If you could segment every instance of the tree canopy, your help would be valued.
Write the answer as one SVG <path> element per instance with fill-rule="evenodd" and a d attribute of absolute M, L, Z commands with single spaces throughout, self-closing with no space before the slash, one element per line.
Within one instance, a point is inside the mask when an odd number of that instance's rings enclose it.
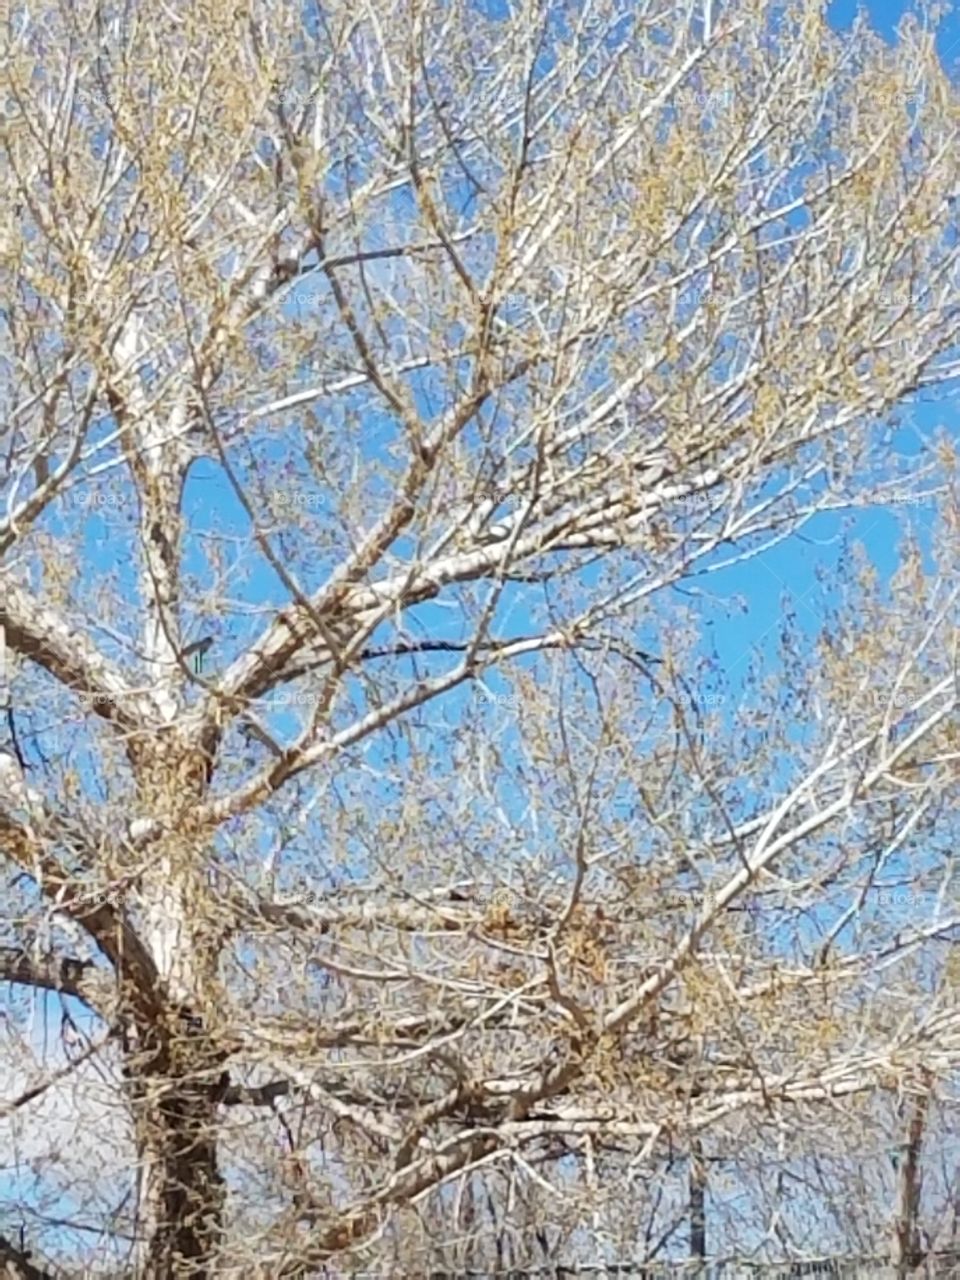
<path fill-rule="evenodd" d="M 953 433 L 916 409 L 951 390 L 958 370 L 958 97 L 935 54 L 936 10 L 915 10 L 888 44 L 862 18 L 840 33 L 813 2 L 460 4 L 98 3 L 7 6 L 0 49 L 0 813 L 1 921 L 0 1259 L 16 1276 L 256 1277 L 516 1271 L 562 1261 L 807 1257 L 849 1251 L 910 1267 L 960 1244 L 958 1177 L 957 616 L 960 509 Z M 725 664 L 711 641 L 713 585 L 833 518 L 844 555 L 822 571 L 815 622 L 788 607 L 762 655 Z M 880 572 L 840 519 L 883 507 L 903 516 L 895 572 Z"/>

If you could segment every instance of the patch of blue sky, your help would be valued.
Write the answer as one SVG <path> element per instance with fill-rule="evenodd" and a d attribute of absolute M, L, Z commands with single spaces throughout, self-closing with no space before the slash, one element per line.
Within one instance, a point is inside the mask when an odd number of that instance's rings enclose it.
<path fill-rule="evenodd" d="M 824 624 L 832 601 L 824 579 L 841 571 L 853 540 L 860 541 L 883 579 L 898 568 L 899 535 L 904 514 L 914 527 L 930 567 L 934 532 L 932 503 L 903 509 L 895 506 L 813 517 L 802 531 L 744 563 L 694 576 L 684 589 L 704 592 L 694 598 L 705 633 L 699 648 L 707 678 L 696 688 L 711 687 L 710 666 L 718 667 L 734 708 L 737 689 L 748 697 L 751 660 L 775 671 L 785 617 L 792 614 L 810 643 Z M 222 538 L 229 575 L 237 577 L 238 610 L 210 659 L 206 676 L 235 656 L 262 631 L 263 619 L 249 609 L 286 603 L 286 588 L 267 563 L 244 546 L 250 524 L 215 460 L 203 458 L 192 467 L 185 494 L 186 570 L 196 582 L 198 598 L 214 582 L 206 540 Z M 100 500 L 66 510 L 61 498 L 44 518 L 50 532 L 83 540 L 83 561 L 92 568 L 87 587 L 109 573 L 129 599 L 136 599 L 137 536 L 133 495 L 116 472 L 95 482 L 102 493 L 115 492 L 123 499 L 115 510 Z M 255 490 L 260 477 L 287 466 L 285 483 L 312 493 L 310 472 L 303 462 L 311 437 L 305 421 L 276 434 L 266 423 L 257 434 L 251 458 L 236 457 L 238 477 Z M 373 463 L 368 493 L 371 510 L 383 508 L 396 467 L 390 452 L 397 442 L 396 423 L 370 410 L 368 396 L 356 399 L 352 423 L 345 409 L 325 404 L 321 413 L 345 431 L 361 429 L 366 460 Z M 901 411 L 902 424 L 893 434 L 893 450 L 908 468 L 921 457 L 922 440 L 941 426 L 955 439 L 960 422 L 951 395 L 920 397 Z M 355 770 L 338 785 L 346 802 L 355 806 L 374 796 L 383 804 L 402 795 L 403 783 L 386 772 L 410 750 L 401 731 L 372 747 L 366 758 L 378 776 L 374 784 Z M 333 569 L 339 554 L 315 546 L 311 555 L 298 554 L 311 546 L 310 532 L 291 528 L 279 536 L 288 542 L 305 591 L 317 590 Z M 411 634 L 458 641 L 467 635 L 459 612 L 433 601 L 416 606 L 404 623 Z M 491 631 L 526 628 L 543 602 L 523 586 L 511 585 L 505 589 Z M 434 418 L 448 402 L 447 374 L 426 372 L 411 379 L 418 405 Z M 950 14 L 942 21 L 937 46 L 948 67 L 960 47 L 960 26 Z M 873 25 L 890 40 L 903 6 L 877 3 L 870 10 Z M 458 660 L 457 654 L 404 660 L 400 674 L 442 670 Z M 478 705 L 475 690 L 467 687 L 447 697 L 442 713 L 474 714 Z M 508 777 L 497 790 L 509 813 L 520 818 L 524 803 L 521 789 Z M 390 199 L 399 227 L 412 223 L 410 193 L 400 188 Z M 821 169 L 821 158 L 793 168 L 785 190 L 795 191 L 805 178 Z M 829 19 L 836 28 L 848 25 L 856 10 L 847 0 L 832 4 Z M 594 588 L 610 570 L 598 562 L 579 570 L 584 588 Z M 494 671 L 483 678 L 493 693 L 509 693 L 510 678 Z M 100 638 L 106 653 L 129 662 L 126 648 L 105 632 Z M 295 711 L 276 711 L 277 731 L 291 732 L 299 722 Z M 358 864 L 340 872 L 360 878 L 373 868 L 358 847 Z M 820 931 L 834 919 L 836 908 L 822 905 L 812 927 Z M 901 858 L 890 863 L 891 876 L 915 874 L 915 865 Z M 282 313 L 308 319 L 313 305 L 289 302 Z M 499 0 L 483 0 L 480 11 L 505 16 L 509 8 Z M 757 789 L 743 788 L 739 803 L 745 812 L 757 803 Z M 306 510 L 321 526 L 330 512 L 321 497 L 315 510 Z M 495 716 L 509 736 L 509 717 L 485 704 L 481 713 Z M 801 208 L 788 215 L 789 225 L 801 229 L 808 215 Z M 387 622 L 370 640 L 373 647 L 393 636 Z M 107 419 L 95 425 L 94 436 L 104 437 L 116 427 Z M 410 537 L 393 548 L 401 558 L 414 550 Z M 68 998 L 63 1004 L 77 1020 L 82 1017 L 81 1006 Z M 353 181 L 362 180 L 364 164 L 353 158 Z M 944 228 L 948 244 L 955 243 L 956 225 Z M 464 208 L 476 193 L 464 182 Z M 519 663 L 536 671 L 537 658 Z M 359 698 L 362 689 L 356 683 L 349 692 Z M 804 722 L 797 720 L 796 734 L 805 733 Z"/>

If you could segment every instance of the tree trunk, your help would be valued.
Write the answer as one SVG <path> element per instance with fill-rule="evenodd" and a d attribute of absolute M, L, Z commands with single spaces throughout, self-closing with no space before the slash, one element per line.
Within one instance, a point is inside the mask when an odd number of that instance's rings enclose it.
<path fill-rule="evenodd" d="M 206 854 L 202 836 L 189 832 L 181 805 L 183 798 L 201 787 L 202 762 L 185 753 L 164 760 L 163 776 L 148 768 L 142 776 L 149 779 L 151 812 L 163 812 L 165 830 L 175 833 L 158 842 L 138 887 L 138 906 L 143 918 L 143 938 L 158 971 L 157 1015 L 150 1024 L 137 1026 L 129 1044 L 127 1067 L 140 1159 L 138 1210 L 141 1251 L 137 1272 L 147 1280 L 201 1280 L 216 1275 L 224 1206 L 224 1183 L 218 1166 L 217 1119 L 224 1051 L 211 1025 L 219 1000 L 218 962 L 222 938 L 215 922 L 215 908 L 205 874 Z"/>
<path fill-rule="evenodd" d="M 137 1107 L 141 1152 L 140 1215 L 145 1241 L 138 1272 L 146 1280 L 167 1280 L 171 1277 L 199 1280 L 216 1274 L 216 1258 L 221 1236 L 225 1189 L 218 1165 L 216 1124 L 217 1116 L 216 1087 L 209 1081 L 201 1051 L 177 1053 L 180 1060 L 165 1071 L 155 1065 L 142 1080 L 142 1099 Z"/>
<path fill-rule="evenodd" d="M 706 1236 L 706 1209 L 705 1205 L 706 1183 L 706 1173 L 701 1140 L 692 1137 L 690 1146 L 689 1173 L 690 1225 L 690 1257 L 702 1261 L 706 1258 L 707 1245 Z"/>
<path fill-rule="evenodd" d="M 907 1134 L 900 1159 L 898 1171 L 897 1201 L 895 1231 L 895 1261 L 897 1280 L 904 1280 L 923 1263 L 924 1255 L 919 1228 L 919 1214 L 922 1183 L 921 1161 L 923 1141 L 929 1098 L 928 1088 L 924 1087 L 921 1093 L 909 1098 L 906 1105 L 908 1120 Z"/>

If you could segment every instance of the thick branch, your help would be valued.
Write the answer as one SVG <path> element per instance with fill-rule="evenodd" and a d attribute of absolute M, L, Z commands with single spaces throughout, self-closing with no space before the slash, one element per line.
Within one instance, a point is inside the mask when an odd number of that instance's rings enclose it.
<path fill-rule="evenodd" d="M 40 665 L 63 685 L 90 699 L 93 710 L 104 719 L 124 729 L 136 728 L 149 714 L 150 703 L 147 697 L 130 689 L 120 675 L 87 638 L 57 612 L 34 601 L 8 578 L 0 591 L 0 639 L 8 649 Z"/>
<path fill-rule="evenodd" d="M 44 896 L 61 912 L 82 925 L 111 963 L 120 979 L 129 985 L 142 1015 L 149 1018 L 156 1011 L 157 973 L 155 965 L 129 922 L 109 904 L 91 903 L 85 886 L 78 883 L 41 844 L 35 834 L 0 812 L 0 853 L 9 857 L 29 876 L 34 879 Z"/>
<path fill-rule="evenodd" d="M 3 1264 L 5 1280 L 54 1280 L 53 1273 L 35 1266 L 31 1261 L 32 1251 L 18 1248 L 6 1236 L 0 1235 L 0 1264 Z"/>
<path fill-rule="evenodd" d="M 0 980 L 60 992 L 78 999 L 103 1014 L 110 1001 L 112 984 L 106 974 L 97 970 L 93 962 L 73 957 L 33 956 L 26 950 L 15 947 L 1 947 L 0 952 Z"/>

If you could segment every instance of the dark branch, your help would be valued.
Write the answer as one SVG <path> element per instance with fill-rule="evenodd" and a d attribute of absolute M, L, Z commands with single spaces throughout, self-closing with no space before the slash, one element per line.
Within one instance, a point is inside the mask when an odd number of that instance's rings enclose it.
<path fill-rule="evenodd" d="M 461 642 L 436 640 L 402 641 L 383 647 L 368 647 L 360 652 L 359 659 L 365 661 L 433 653 L 462 653 L 472 648 L 492 656 L 516 643 L 539 638 L 534 636 L 516 636 L 505 639 L 483 642 L 477 645 L 472 642 Z M 284 669 L 280 679 L 285 682 L 311 672 L 329 663 L 329 655 L 323 655 Z M 641 663 L 660 664 L 661 659 L 638 649 L 633 656 Z M 580 639 L 578 646 L 584 649 L 603 649 L 603 644 Z M 561 641 L 553 644 L 544 644 L 544 648 L 561 648 Z"/>
<path fill-rule="evenodd" d="M 3 1275 L 11 1280 L 56 1280 L 52 1273 L 37 1267 L 30 1261 L 31 1251 L 16 1247 L 8 1238 L 0 1234 L 0 1264 L 3 1264 Z"/>
<path fill-rule="evenodd" d="M 221 1104 L 227 1106 L 272 1106 L 274 1101 L 291 1093 L 292 1087 L 289 1081 L 282 1080 L 255 1087 L 239 1085 L 228 1085 L 219 1099 Z"/>
<path fill-rule="evenodd" d="M 81 1000 L 99 1012 L 106 1003 L 110 981 L 108 975 L 97 969 L 93 962 L 72 957 L 34 956 L 24 949 L 16 947 L 0 947 L 0 980 L 61 992 Z"/>

